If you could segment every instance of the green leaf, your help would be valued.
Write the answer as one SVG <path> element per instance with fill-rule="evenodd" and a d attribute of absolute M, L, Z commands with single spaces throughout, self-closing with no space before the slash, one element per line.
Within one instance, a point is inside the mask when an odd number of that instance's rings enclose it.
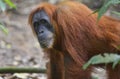
<path fill-rule="evenodd" d="M 10 0 L 4 0 L 6 4 L 7 4 L 12 8 L 16 8 L 16 5 Z"/>
<path fill-rule="evenodd" d="M 120 0 L 105 0 L 104 4 L 103 5 L 100 9 L 98 13 L 98 15 L 97 19 L 99 20 L 104 13 L 106 12 L 109 7 L 109 6 L 113 5 L 118 4 L 120 3 Z"/>
<path fill-rule="evenodd" d="M 119 4 L 120 2 L 120 0 L 111 0 L 111 3 L 114 4 Z"/>
<path fill-rule="evenodd" d="M 84 71 L 89 65 L 101 64 L 104 64 L 113 63 L 112 67 L 115 68 L 115 67 L 120 61 L 120 55 L 115 54 L 111 54 L 103 53 L 105 54 L 101 55 L 100 54 L 92 57 L 86 64 L 85 63 L 83 67 Z"/>
<path fill-rule="evenodd" d="M 99 10 L 100 9 L 96 9 L 96 10 L 92 12 L 92 13 L 87 16 L 89 16 L 98 12 Z"/>
<path fill-rule="evenodd" d="M 105 0 L 103 7 L 101 7 L 98 13 L 98 19 L 97 17 L 98 21 L 105 12 L 106 12 L 109 7 L 111 3 L 111 1 Z"/>
<path fill-rule="evenodd" d="M 120 16 L 120 12 L 112 11 L 112 13 L 117 15 Z"/>
<path fill-rule="evenodd" d="M 117 64 L 118 64 L 120 60 L 117 60 L 113 62 L 112 68 L 114 69 Z"/>
<path fill-rule="evenodd" d="M 4 0 L 0 0 L 0 7 L 3 12 L 6 10 L 6 6 L 4 2 L 2 1 Z"/>
<path fill-rule="evenodd" d="M 97 13 L 97 12 L 101 9 L 96 9 L 96 10 L 91 13 L 93 14 Z"/>
<path fill-rule="evenodd" d="M 8 29 L 6 28 L 0 23 L 0 28 L 7 36 L 8 32 Z"/>
<path fill-rule="evenodd" d="M 92 79 L 100 79 L 97 77 L 92 77 Z"/>

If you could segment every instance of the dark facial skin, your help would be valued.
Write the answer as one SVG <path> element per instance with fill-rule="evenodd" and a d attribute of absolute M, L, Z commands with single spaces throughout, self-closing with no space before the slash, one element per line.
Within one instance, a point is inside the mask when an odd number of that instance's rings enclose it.
<path fill-rule="evenodd" d="M 54 30 L 51 24 L 50 23 L 50 19 L 46 13 L 45 11 L 41 10 L 42 11 L 38 11 L 35 15 L 34 13 L 32 24 L 33 22 L 34 30 L 35 31 L 39 42 L 42 48 L 48 48 L 52 46 L 53 42 L 54 38 L 53 40 L 54 36 Z"/>

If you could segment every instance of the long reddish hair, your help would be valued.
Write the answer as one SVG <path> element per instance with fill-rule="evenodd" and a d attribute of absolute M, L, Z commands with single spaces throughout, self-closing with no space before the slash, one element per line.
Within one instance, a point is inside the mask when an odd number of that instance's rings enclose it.
<path fill-rule="evenodd" d="M 120 36 L 119 36 L 115 33 L 119 31 L 113 27 L 117 25 L 120 26 L 120 21 L 116 20 L 113 20 L 113 19 L 106 16 L 103 16 L 99 22 L 97 24 L 97 14 L 92 14 L 92 12 L 89 8 L 84 5 L 80 3 L 74 2 L 68 1 L 70 2 L 64 2 L 59 5 L 53 5 L 45 3 L 41 5 L 31 13 L 29 18 L 29 22 L 31 25 L 32 27 L 32 18 L 34 14 L 38 11 L 43 10 L 47 13 L 50 18 L 52 24 L 55 30 L 55 41 L 53 45 L 53 49 L 60 51 L 64 54 L 69 54 L 73 60 L 77 62 L 78 64 L 83 65 L 84 62 L 93 55 L 100 53 L 111 52 L 115 50 L 117 51 L 117 46 L 120 45 Z M 108 26 L 110 27 L 107 27 Z"/>
<path fill-rule="evenodd" d="M 117 30 L 116 27 L 120 28 L 120 21 L 118 20 L 113 19 L 106 16 L 103 16 L 99 22 L 97 24 L 97 14 L 92 14 L 92 12 L 89 8 L 84 5 L 80 3 L 74 2 L 72 2 L 68 1 L 70 2 L 61 3 L 58 7 L 53 17 L 57 24 L 57 29 L 59 29 L 59 31 L 57 32 L 61 33 L 58 37 L 57 35 L 58 39 L 60 39 L 61 40 L 59 44 L 58 44 L 55 46 L 60 45 L 62 50 L 62 51 L 66 53 L 66 52 L 69 53 L 72 58 L 77 62 L 82 65 L 85 62 L 83 61 L 89 60 L 86 58 L 89 58 L 94 55 L 99 53 L 112 52 L 118 52 L 119 50 L 117 49 L 120 44 L 120 36 L 118 33 L 120 30 Z"/>

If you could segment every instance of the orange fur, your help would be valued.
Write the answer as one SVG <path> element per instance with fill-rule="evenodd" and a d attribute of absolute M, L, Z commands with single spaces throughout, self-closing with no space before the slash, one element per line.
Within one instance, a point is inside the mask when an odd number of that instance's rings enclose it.
<path fill-rule="evenodd" d="M 91 67 L 87 70 L 83 71 L 81 67 L 82 67 L 84 63 L 88 61 L 91 57 L 97 54 L 107 53 L 119 53 L 120 51 L 118 48 L 118 47 L 120 44 L 120 21 L 118 20 L 116 20 L 106 16 L 103 16 L 97 24 L 97 14 L 95 14 L 89 15 L 93 12 L 90 9 L 83 4 L 75 2 L 67 1 L 69 2 L 64 2 L 58 5 L 54 5 L 48 4 L 46 3 L 41 5 L 37 8 L 31 13 L 29 18 L 29 22 L 31 25 L 32 27 L 32 18 L 35 13 L 40 10 L 45 10 L 46 14 L 47 13 L 51 20 L 51 22 L 55 30 L 55 40 L 52 48 L 44 50 L 50 53 L 47 54 L 50 54 L 50 74 L 49 79 L 91 79 L 91 77 L 92 67 Z M 120 79 L 119 72 L 120 74 L 120 69 L 118 66 L 116 69 L 112 70 L 110 65 L 109 64 L 107 68 L 108 74 L 108 79 Z"/>

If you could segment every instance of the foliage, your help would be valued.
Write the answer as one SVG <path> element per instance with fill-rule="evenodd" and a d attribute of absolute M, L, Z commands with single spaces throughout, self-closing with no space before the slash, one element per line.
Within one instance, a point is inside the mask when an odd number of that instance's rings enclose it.
<path fill-rule="evenodd" d="M 83 66 L 83 69 L 85 69 L 90 65 L 100 64 L 104 64 L 113 63 L 112 67 L 115 68 L 116 65 L 120 63 L 120 55 L 114 54 L 108 54 L 106 53 L 102 55 L 101 54 L 94 56 Z M 97 12 L 98 12 L 98 16 L 97 19 L 99 20 L 103 14 L 107 11 L 108 8 L 112 5 L 120 4 L 120 0 L 104 0 L 104 2 L 103 6 L 99 9 L 93 12 L 93 14 Z M 116 14 L 116 15 L 120 16 L 120 12 L 113 11 L 112 13 Z"/>
<path fill-rule="evenodd" d="M 6 28 L 0 23 L 0 29 L 6 34 L 8 34 L 8 29 Z"/>
<path fill-rule="evenodd" d="M 112 13 L 117 15 L 120 16 L 120 12 L 112 11 Z"/>
<path fill-rule="evenodd" d="M 7 10 L 6 9 L 6 4 L 2 1 L 4 0 L 0 0 L 0 9 L 3 11 Z"/>
<path fill-rule="evenodd" d="M 0 8 L 2 11 L 3 12 L 7 9 L 7 5 L 11 8 L 16 8 L 16 5 L 10 0 L 0 0 Z M 3 26 L 1 22 L 0 23 L 0 29 L 6 34 L 8 34 L 8 29 Z"/>
<path fill-rule="evenodd" d="M 100 79 L 97 77 L 92 77 L 92 79 Z"/>
<path fill-rule="evenodd" d="M 120 4 L 120 0 L 104 0 L 104 4 L 103 5 L 98 11 L 98 19 L 97 17 L 98 21 L 101 17 L 107 10 L 111 5 Z"/>
<path fill-rule="evenodd" d="M 16 5 L 12 2 L 10 1 L 12 0 L 4 0 L 7 5 L 12 8 L 16 8 Z"/>
<path fill-rule="evenodd" d="M 85 69 L 90 65 L 100 64 L 104 64 L 113 63 L 112 67 L 115 68 L 116 65 L 120 63 L 120 55 L 115 54 L 111 54 L 105 53 L 102 55 L 101 54 L 93 56 L 85 65 L 84 63 L 83 69 Z"/>
<path fill-rule="evenodd" d="M 16 5 L 10 0 L 0 0 L 0 9 L 4 12 L 5 11 L 7 7 L 5 6 L 7 5 L 11 8 L 16 8 Z"/>

